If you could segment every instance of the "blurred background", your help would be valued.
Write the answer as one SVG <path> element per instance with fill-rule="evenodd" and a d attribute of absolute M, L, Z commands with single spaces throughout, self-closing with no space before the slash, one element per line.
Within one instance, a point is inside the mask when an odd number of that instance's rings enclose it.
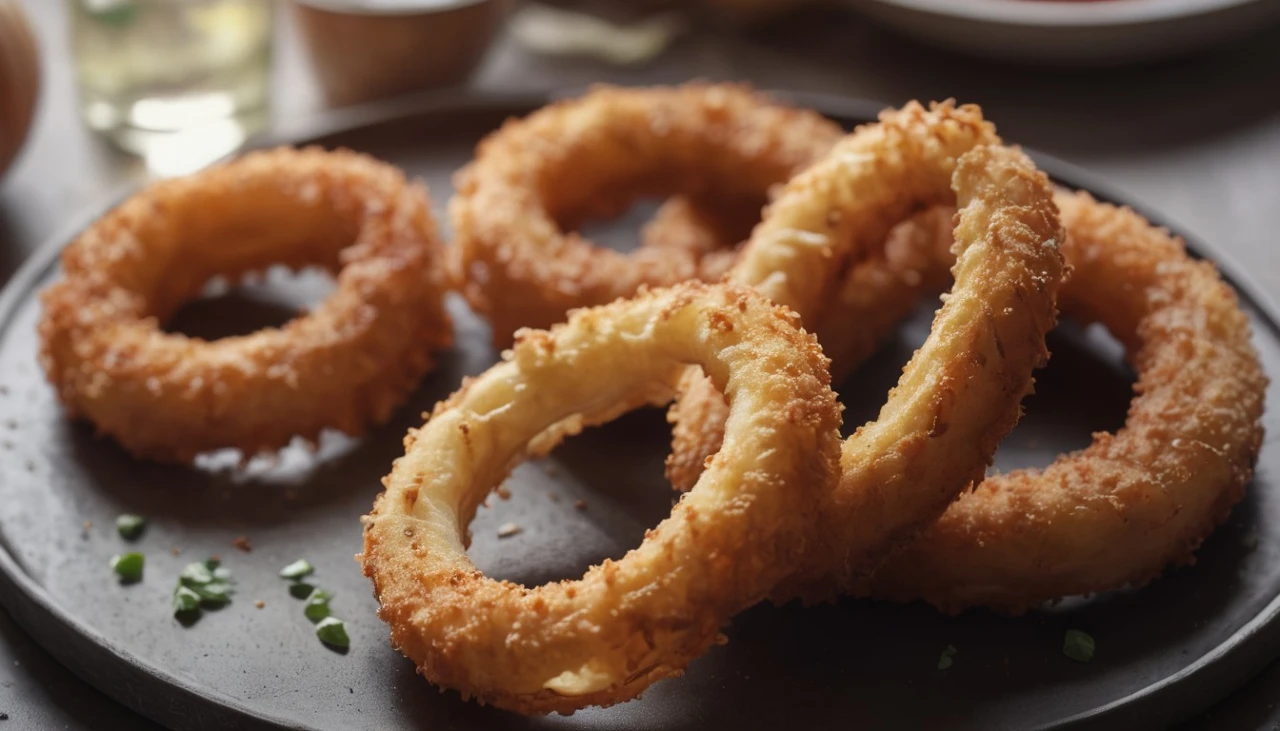
<path fill-rule="evenodd" d="M 328 119 L 401 97 L 469 91 L 570 93 L 593 83 L 652 84 L 702 79 L 747 81 L 761 88 L 860 97 L 895 106 L 914 98 L 979 102 L 1006 138 L 1088 168 L 1118 190 L 1227 253 L 1274 298 L 1280 291 L 1275 219 L 1280 186 L 1280 0 L 735 0 L 530 3 L 504 0 L 0 0 L 0 281 L 5 281 L 30 253 L 121 186 L 191 171 L 257 140 L 286 139 L 319 129 Z M 54 665 L 0 613 L 0 715 L 21 702 L 37 728 L 147 728 Z M 1261 728 L 1280 720 L 1271 700 L 1280 689 L 1280 668 L 1274 670 L 1197 724 L 1204 728 Z"/>
<path fill-rule="evenodd" d="M 696 78 L 749 81 L 760 87 L 864 97 L 895 106 L 911 98 L 979 101 L 1007 138 L 1081 164 L 1201 236 L 1229 249 L 1273 291 L 1280 290 L 1265 207 L 1280 201 L 1280 94 L 1280 0 L 847 0 L 840 2 L 740 0 L 521 3 L 504 0 L 1 0 L 0 164 L 14 156 L 0 191 L 0 272 L 6 274 L 61 221 L 122 181 L 186 172 L 234 149 L 255 135 L 291 136 L 314 126 L 325 109 L 441 88 L 566 91 L 600 81 L 634 84 L 673 83 Z"/>

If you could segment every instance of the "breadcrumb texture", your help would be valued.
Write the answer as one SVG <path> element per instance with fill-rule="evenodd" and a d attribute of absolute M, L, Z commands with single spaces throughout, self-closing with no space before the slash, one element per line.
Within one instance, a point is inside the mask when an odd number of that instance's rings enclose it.
<path fill-rule="evenodd" d="M 1101 322 L 1124 346 L 1138 377 L 1125 426 L 1115 433 L 1098 433 L 1087 449 L 1063 455 L 1044 470 L 1025 470 L 989 477 L 957 500 L 937 522 L 857 589 L 857 593 L 898 600 L 923 599 L 948 612 L 981 605 L 1016 614 L 1049 600 L 1150 582 L 1168 566 L 1193 563 L 1196 550 L 1243 496 L 1261 445 L 1266 377 L 1251 342 L 1248 322 L 1233 292 L 1210 263 L 1188 257 L 1182 242 L 1128 209 L 1098 203 L 1086 194 L 1059 193 L 1057 200 L 1069 235 L 1063 249 L 1074 272 L 1062 293 L 1063 312 L 1083 322 Z"/>
<path fill-rule="evenodd" d="M 296 435 L 313 441 L 325 427 L 356 434 L 386 419 L 431 366 L 431 351 L 451 343 L 452 329 L 442 301 L 448 279 L 426 190 L 389 165 L 350 151 L 280 149 L 254 153 L 188 177 L 153 184 L 101 218 L 67 247 L 62 258 L 63 278 L 42 293 L 41 363 L 70 416 L 87 419 L 138 457 L 182 463 L 215 448 L 238 447 L 246 456 L 283 447 Z M 279 328 L 211 341 L 163 332 L 161 323 L 216 275 L 233 282 L 272 265 L 322 267 L 336 274 L 336 291 L 311 312 Z"/>
<path fill-rule="evenodd" d="M 761 600 L 809 551 L 813 529 L 838 477 L 840 409 L 829 386 L 828 363 L 814 337 L 799 329 L 794 314 L 744 287 L 687 283 L 668 290 L 643 291 L 634 299 L 580 311 L 550 331 L 522 331 L 501 364 L 467 382 L 406 439 L 406 454 L 396 462 L 365 524 L 364 571 L 372 580 L 394 643 L 431 682 L 480 701 L 526 714 L 567 713 L 592 705 L 606 706 L 636 697 L 654 681 L 681 673 L 688 663 L 722 640 L 721 628 L 733 614 Z M 487 494 L 551 432 L 557 439 L 584 422 L 596 423 L 642 392 L 669 399 L 671 378 L 688 363 L 700 363 L 729 398 L 725 443 L 696 484 L 634 551 L 591 568 L 581 579 L 531 587 L 485 578 L 466 557 L 466 526 Z"/>
<path fill-rule="evenodd" d="M 839 289 L 837 302 L 816 327 L 818 339 L 832 363 L 833 384 L 840 384 L 896 330 L 901 321 L 913 312 L 921 296 L 939 294 L 952 283 L 949 267 L 955 260 L 950 250 L 955 209 L 941 206 L 922 212 L 893 228 L 885 243 L 852 265 Z M 686 381 L 685 388 L 699 392 L 684 398 L 667 413 L 672 426 L 674 448 L 666 463 L 666 475 L 675 490 L 686 491 L 697 481 L 706 458 L 720 448 L 727 405 L 703 378 Z M 681 245 L 696 245 L 707 240 L 732 241 L 743 215 L 718 203 L 673 199 L 664 204 L 647 226 L 647 233 Z"/>
<path fill-rule="evenodd" d="M 769 206 L 728 276 L 732 281 L 756 287 L 774 301 L 795 309 L 812 330 L 824 319 L 824 310 L 834 301 L 847 271 L 879 249 L 897 224 L 922 209 L 956 202 L 950 179 L 960 156 L 979 146 L 1000 144 L 999 136 L 977 106 L 944 102 L 927 107 L 912 101 L 899 110 L 885 110 L 877 122 L 864 125 L 842 139 L 820 161 L 789 181 L 776 201 Z M 673 449 L 666 466 L 667 477 L 677 489 L 685 489 L 696 480 L 705 459 L 719 447 L 719 430 L 714 417 L 724 409 L 715 402 L 722 400 L 701 375 L 692 370 L 681 382 L 681 395 L 667 416 L 673 425 Z"/>
<path fill-rule="evenodd" d="M 491 321 L 495 345 L 507 346 L 518 327 L 546 327 L 561 320 L 571 308 L 603 304 L 634 293 L 640 285 L 668 285 L 694 278 L 715 279 L 725 270 L 725 255 L 709 256 L 695 244 L 644 246 L 628 254 L 598 247 L 578 234 L 564 231 L 564 224 L 583 218 L 616 215 L 641 197 L 684 196 L 756 201 L 757 210 L 769 191 L 826 153 L 843 134 L 839 127 L 815 112 L 787 107 L 738 85 L 694 83 L 680 86 L 632 89 L 600 86 L 581 98 L 550 105 L 523 119 L 511 120 L 479 144 L 474 161 L 454 176 L 457 193 L 449 204 L 457 271 L 469 304 Z"/>
<path fill-rule="evenodd" d="M 1235 295 L 1210 264 L 1188 257 L 1182 242 L 1130 210 L 1094 201 L 1088 194 L 1058 191 L 1055 198 L 1067 236 L 1061 250 L 1073 272 L 1062 287 L 1062 313 L 1084 323 L 1099 322 L 1123 343 L 1139 376 L 1125 427 L 1115 433 L 1099 433 L 1089 448 L 1061 456 L 1045 470 L 1024 470 L 988 477 L 964 494 L 921 537 L 893 555 L 872 577 L 852 583 L 852 593 L 896 600 L 923 599 L 950 613 L 981 606 L 1017 615 L 1048 601 L 1148 583 L 1169 567 L 1194 563 L 1194 552 L 1244 495 L 1264 435 L 1261 423 L 1268 380 L 1251 345 L 1249 326 Z M 852 270 L 817 331 L 837 382 L 855 370 L 921 294 L 940 290 L 955 257 L 950 254 L 952 209 L 938 206 L 900 224 L 886 244 L 887 257 Z M 708 412 L 677 423 L 677 429 L 705 423 L 706 433 L 676 443 L 702 445 L 685 462 L 699 462 L 720 447 L 724 401 L 704 398 L 694 402 Z"/>
<path fill-rule="evenodd" d="M 880 248 L 898 223 L 920 210 L 944 203 L 957 205 L 955 284 L 935 318 L 930 337 L 909 363 L 876 420 L 859 428 L 843 445 L 841 484 L 814 529 L 813 555 L 773 594 L 776 599 L 822 600 L 870 573 L 892 547 L 914 538 L 921 527 L 936 519 L 964 488 L 982 477 L 998 444 L 1021 415 L 1020 401 L 1033 385 L 1032 371 L 1047 359 L 1043 336 L 1056 322 L 1056 298 L 1065 269 L 1058 245 L 1064 238 L 1048 181 L 1019 150 L 1003 146 L 976 106 L 909 104 L 846 136 L 827 156 L 791 180 L 768 209 L 727 278 L 755 288 L 773 301 L 794 308 L 806 322 L 820 323 L 839 293 L 842 279 L 866 253 Z M 674 448 L 667 472 L 685 481 L 719 445 L 719 426 L 705 421 L 721 413 L 718 390 L 693 371 L 682 380 L 682 396 L 673 408 Z"/>

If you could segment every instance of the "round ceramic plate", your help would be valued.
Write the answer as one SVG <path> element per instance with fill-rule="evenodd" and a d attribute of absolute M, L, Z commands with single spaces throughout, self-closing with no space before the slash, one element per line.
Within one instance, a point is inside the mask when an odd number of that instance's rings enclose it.
<path fill-rule="evenodd" d="M 368 583 L 351 557 L 361 548 L 359 518 L 370 506 L 409 426 L 468 375 L 494 362 L 485 325 L 456 300 L 457 343 L 390 424 L 357 441 L 329 434 L 314 455 L 298 445 L 240 468 L 234 454 L 213 454 L 191 469 L 142 463 L 63 416 L 37 365 L 37 291 L 57 277 L 56 252 L 76 232 L 72 229 L 27 263 L 0 298 L 0 600 L 38 641 L 83 678 L 133 708 L 176 729 L 494 729 L 498 728 L 683 729 L 707 728 L 914 729 L 1134 728 L 1163 725 L 1207 707 L 1264 665 L 1280 648 L 1280 484 L 1280 444 L 1268 442 L 1247 498 L 1200 552 L 1200 561 L 1143 589 L 1072 601 L 1013 620 L 978 611 L 946 618 L 926 606 L 847 601 L 817 608 L 759 606 L 733 619 L 728 643 L 692 664 L 684 677 L 658 683 L 639 701 L 562 717 L 525 719 L 436 691 L 390 646 Z M 661 476 L 670 433 L 661 411 L 647 409 L 569 441 L 550 458 L 515 470 L 509 500 L 497 500 L 476 519 L 471 556 L 489 574 L 530 584 L 579 575 L 590 565 L 623 554 L 669 511 L 673 495 Z M 1050 339 L 1054 355 L 1018 428 L 999 450 L 1000 468 L 1047 464 L 1058 451 L 1085 445 L 1094 431 L 1121 425 L 1133 378 L 1107 334 L 1064 324 Z M 469 159 L 476 140 L 510 116 L 525 114 L 545 100 L 522 97 L 417 102 L 378 112 L 350 112 L 306 142 L 365 150 L 426 178 L 442 211 L 453 171 Z M 264 284 L 200 301 L 184 309 L 172 327 L 209 338 L 278 323 L 327 291 L 326 277 L 269 274 Z M 920 311 L 842 392 L 851 425 L 872 416 L 928 327 L 933 303 L 922 303 Z M 218 553 L 238 583 L 233 603 L 185 627 L 170 614 L 170 595 L 183 565 Z M 347 622 L 352 647 L 341 655 L 322 646 L 278 570 L 299 557 L 316 565 L 315 583 L 336 593 L 331 610 Z M 1273 308 L 1237 279 L 1267 370 L 1280 374 L 1280 337 Z M 107 560 L 127 548 L 146 552 L 146 578 L 133 586 L 116 583 Z M 1080 665 L 1061 654 L 1063 634 L 1069 628 L 1085 629 L 1098 641 L 1094 662 Z M 592 231 L 614 246 L 628 246 L 650 207 L 640 206 L 621 221 Z M 847 124 L 866 120 L 878 105 L 806 98 Z M 150 525 L 137 543 L 126 543 L 114 532 L 114 518 L 125 511 L 145 515 Z M 1039 161 L 1063 183 L 1108 192 L 1043 156 Z M 948 644 L 958 649 L 950 670 L 937 670 L 939 655 Z M 511 521 L 523 528 L 516 536 L 499 538 L 497 528 Z M 1274 406 L 1266 418 L 1270 434 L 1280 433 Z M 251 553 L 232 546 L 241 536 L 253 544 Z"/>
<path fill-rule="evenodd" d="M 931 44 L 984 57 L 1062 65 L 1106 65 L 1148 60 L 1177 54 L 1219 43 L 1261 28 L 1280 17 L 1280 0 L 1098 0 L 1090 2 L 1063 0 L 847 0 L 851 5 L 894 29 Z"/>

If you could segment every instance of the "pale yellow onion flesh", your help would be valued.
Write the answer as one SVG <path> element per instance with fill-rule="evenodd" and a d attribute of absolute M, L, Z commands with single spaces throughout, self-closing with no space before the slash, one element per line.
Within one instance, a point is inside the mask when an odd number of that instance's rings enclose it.
<path fill-rule="evenodd" d="M 906 368 L 876 420 L 860 428 L 844 443 L 841 484 L 815 533 L 822 546 L 805 575 L 779 587 L 774 598 L 825 599 L 871 571 L 889 551 L 937 517 L 966 485 L 981 478 L 999 442 L 1019 418 L 1021 398 L 1031 389 L 1033 370 L 1045 362 L 1044 334 L 1056 323 L 1056 294 L 1064 272 L 1058 245 L 1063 236 L 1048 181 L 1021 152 L 1004 146 L 976 107 L 939 104 L 927 109 L 913 102 L 844 138 L 826 157 L 792 179 L 765 212 L 728 279 L 755 287 L 775 301 L 793 307 L 806 322 L 820 323 L 848 265 L 882 244 L 891 229 L 914 211 L 948 201 L 957 205 L 955 286 L 936 316 L 930 336 Z M 671 412 L 677 424 L 672 456 L 680 470 L 697 470 L 715 436 L 718 392 L 692 370 L 681 380 L 682 396 Z"/>
<path fill-rule="evenodd" d="M 1125 425 L 1114 433 L 1097 433 L 1089 448 L 1061 455 L 1043 470 L 1020 470 L 988 477 L 950 506 L 940 519 L 869 579 L 853 587 L 855 593 L 901 600 L 924 599 L 949 612 L 982 605 L 1015 615 L 1048 600 L 1144 584 L 1171 566 L 1192 563 L 1194 552 L 1244 494 L 1263 438 L 1262 418 L 1267 380 L 1251 342 L 1249 323 L 1232 290 L 1209 263 L 1192 259 L 1179 241 L 1130 210 L 1096 202 L 1086 194 L 1060 193 L 1056 198 L 1068 235 L 1063 250 L 1074 273 L 1062 290 L 1062 311 L 1080 322 L 1101 322 L 1125 347 L 1138 376 Z M 857 318 L 852 308 L 842 316 Z"/>
<path fill-rule="evenodd" d="M 608 705 L 633 698 L 654 681 L 677 674 L 720 639 L 720 630 L 733 614 L 759 601 L 804 558 L 813 525 L 837 478 L 839 410 L 830 390 L 826 359 L 790 313 L 745 288 L 687 283 L 670 289 L 640 292 L 635 299 L 579 311 L 550 331 L 524 331 L 501 363 L 471 381 L 437 408 L 423 427 L 411 433 L 365 526 L 364 565 L 396 644 L 432 682 L 494 705 L 526 713 L 568 712 L 590 705 Z M 530 442 L 548 432 L 570 433 L 584 422 L 598 423 L 619 412 L 619 404 L 642 405 L 637 394 L 654 393 L 669 400 L 673 373 L 690 363 L 700 363 L 730 397 L 725 445 L 699 482 L 639 546 L 617 561 L 607 560 L 580 579 L 527 588 L 485 578 L 464 554 L 465 530 L 478 505 L 531 449 Z"/>
<path fill-rule="evenodd" d="M 948 612 L 981 606 L 1016 615 L 1053 599 L 1145 584 L 1169 566 L 1191 563 L 1196 549 L 1242 497 L 1259 449 L 1266 377 L 1251 343 L 1248 322 L 1230 288 L 1207 263 L 1192 261 L 1179 241 L 1132 211 L 1094 201 L 1088 194 L 1059 191 L 1055 196 L 1067 235 L 1061 249 L 1074 272 L 1060 293 L 1063 314 L 1080 322 L 1100 322 L 1125 344 L 1139 375 L 1127 425 L 1116 433 L 1099 434 L 1088 449 L 1061 455 L 1049 467 L 988 476 L 865 581 L 849 586 L 851 593 L 898 600 L 923 599 Z M 886 245 L 890 256 L 854 268 L 816 330 L 839 385 L 926 292 L 939 292 L 955 257 L 950 254 L 952 209 L 939 206 L 900 224 Z M 704 433 L 677 441 L 700 449 L 675 463 L 696 465 L 719 448 L 723 403 L 704 399 L 710 412 L 689 423 L 708 426 Z M 698 473 L 676 472 L 678 490 Z M 698 227 L 697 220 L 667 221 L 668 226 Z"/>

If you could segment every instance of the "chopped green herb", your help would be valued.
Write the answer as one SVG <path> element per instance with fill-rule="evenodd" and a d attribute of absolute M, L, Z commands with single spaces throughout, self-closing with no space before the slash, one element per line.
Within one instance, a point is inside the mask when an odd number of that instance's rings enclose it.
<path fill-rule="evenodd" d="M 174 596 L 175 615 L 185 615 L 179 618 L 193 622 L 200 617 L 200 608 L 215 608 L 223 606 L 230 602 L 234 592 L 231 571 L 221 566 L 219 559 L 211 558 L 206 561 L 188 564 L 180 574 Z"/>
<path fill-rule="evenodd" d="M 316 636 L 324 643 L 334 647 L 349 648 L 349 639 L 342 620 L 332 617 L 327 617 L 319 622 L 316 626 Z"/>
<path fill-rule="evenodd" d="M 1062 649 L 1063 654 L 1069 658 L 1078 662 L 1085 663 L 1090 662 L 1094 655 L 1095 649 L 1095 641 L 1092 636 L 1082 631 L 1074 629 L 1068 629 L 1065 634 Z"/>
<path fill-rule="evenodd" d="M 330 616 L 330 610 L 329 603 L 332 597 L 331 593 L 320 589 L 316 589 L 307 600 L 304 609 L 304 613 L 307 618 L 314 622 L 318 622 Z"/>
<path fill-rule="evenodd" d="M 313 573 L 314 569 L 312 565 L 303 558 L 290 564 L 280 571 L 280 576 L 287 579 L 294 580 L 300 579 Z"/>
<path fill-rule="evenodd" d="M 297 582 L 290 585 L 289 592 L 293 597 L 300 600 L 309 598 L 315 590 L 314 586 L 305 582 Z"/>
<path fill-rule="evenodd" d="M 122 514 L 117 517 L 116 522 L 117 533 L 123 538 L 131 541 L 137 539 L 142 533 L 145 527 L 146 523 L 145 519 L 140 516 L 132 514 Z"/>
<path fill-rule="evenodd" d="M 145 561 L 145 555 L 135 552 L 113 556 L 110 563 L 113 570 L 126 582 L 136 582 L 142 578 Z"/>
<path fill-rule="evenodd" d="M 231 596 L 233 590 L 228 583 L 215 581 L 207 584 L 189 587 L 193 592 L 197 594 L 205 605 L 222 605 L 230 602 Z"/>
<path fill-rule="evenodd" d="M 954 645 L 947 645 L 942 652 L 937 664 L 937 669 L 941 671 L 949 669 L 953 664 L 953 658 L 958 652 Z"/>
<path fill-rule="evenodd" d="M 201 598 L 196 592 L 185 586 L 179 585 L 175 590 L 173 597 L 173 605 L 175 615 L 189 613 L 198 611 L 200 606 Z"/>
<path fill-rule="evenodd" d="M 304 613 L 311 622 L 317 622 L 330 616 L 331 611 L 328 603 L 311 603 L 309 602 L 304 609 Z"/>
<path fill-rule="evenodd" d="M 181 584 L 192 587 L 205 585 L 214 581 L 214 577 L 212 572 L 206 564 L 202 562 L 195 562 L 187 565 L 180 574 L 179 579 Z"/>

